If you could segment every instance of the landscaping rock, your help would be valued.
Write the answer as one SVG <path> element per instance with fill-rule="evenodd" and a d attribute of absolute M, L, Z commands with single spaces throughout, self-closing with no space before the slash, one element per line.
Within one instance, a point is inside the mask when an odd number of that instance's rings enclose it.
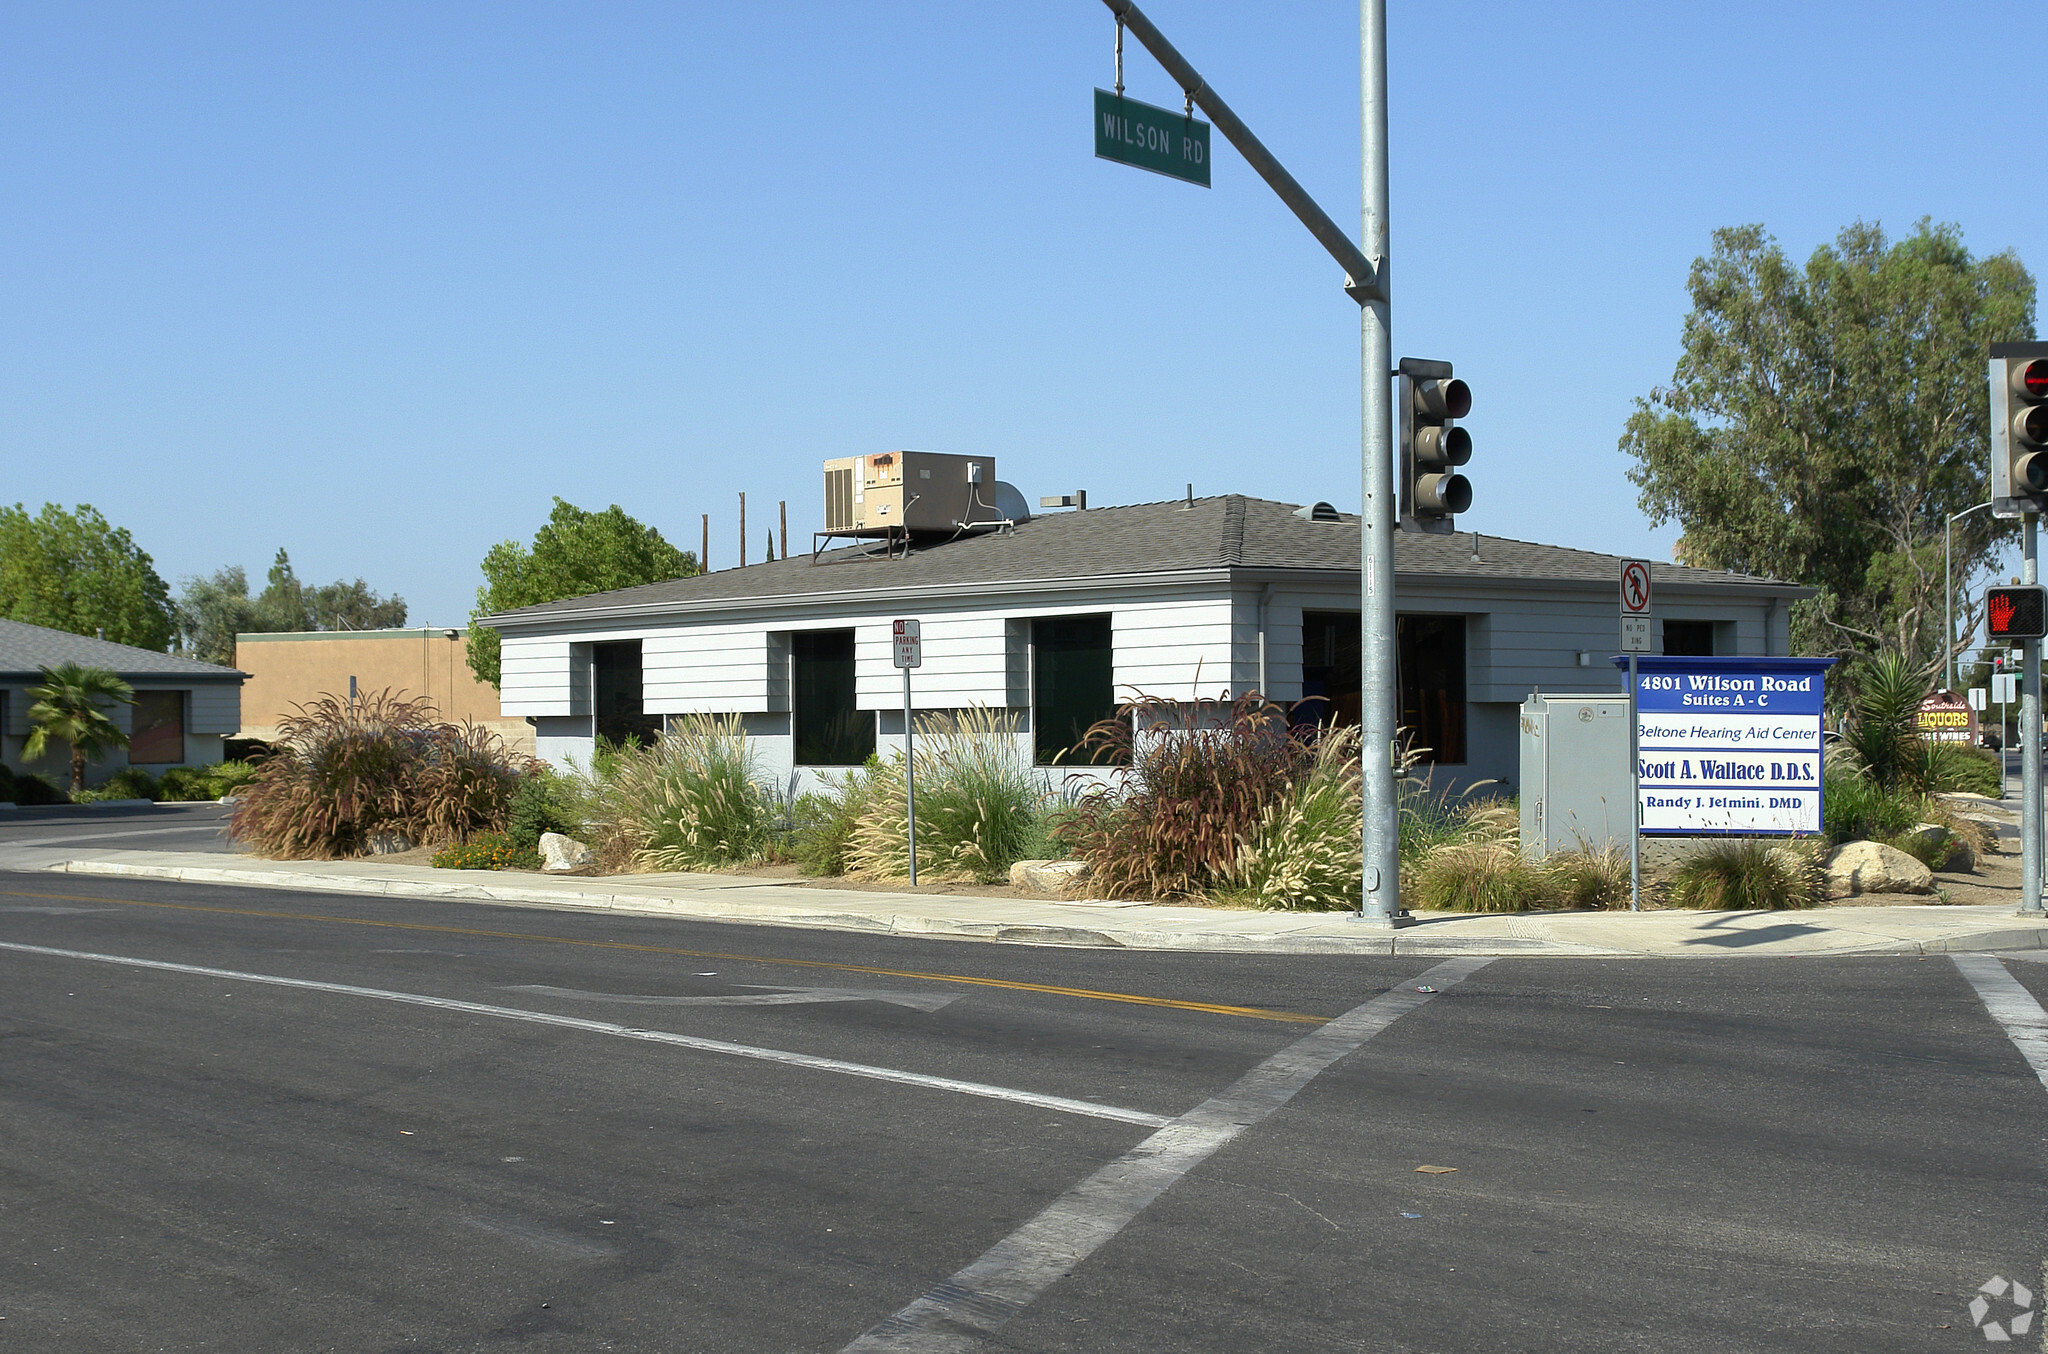
<path fill-rule="evenodd" d="M 373 835 L 368 842 L 370 853 L 374 855 L 400 854 L 412 850 L 415 844 L 411 839 L 399 832 L 382 832 Z"/>
<path fill-rule="evenodd" d="M 593 858 L 591 850 L 588 846 L 562 834 L 546 832 L 538 838 L 544 872 L 569 873 L 589 867 Z"/>
<path fill-rule="evenodd" d="M 1829 855 L 1825 868 L 1826 897 L 1832 899 L 1871 894 L 1930 894 L 1933 890 L 1932 870 L 1904 851 L 1871 841 L 1857 841 L 1844 844 Z"/>
<path fill-rule="evenodd" d="M 1022 860 L 1012 865 L 1010 873 L 1010 884 L 1027 892 L 1052 897 L 1065 897 L 1072 886 L 1087 875 L 1086 862 L 1074 860 Z"/>

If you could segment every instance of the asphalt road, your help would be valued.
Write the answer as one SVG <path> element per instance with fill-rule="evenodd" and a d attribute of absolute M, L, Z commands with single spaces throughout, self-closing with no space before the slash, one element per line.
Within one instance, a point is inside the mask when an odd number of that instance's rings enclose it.
<path fill-rule="evenodd" d="M 97 848 L 190 852 L 203 851 L 226 852 L 230 849 L 222 831 L 231 811 L 214 802 L 196 802 L 133 807 L 54 805 L 0 811 L 0 849 L 48 846 L 88 845 Z"/>
<path fill-rule="evenodd" d="M 1960 965 L 1939 959 L 1432 962 L 1060 950 L 26 874 L 0 877 L 0 1350 L 1050 1351 L 1933 1350 L 1983 1346 L 1965 1305 L 1994 1274 L 2042 1290 L 2048 1093 Z M 2048 964 L 1983 960 L 1995 981 L 2048 1001 Z"/>

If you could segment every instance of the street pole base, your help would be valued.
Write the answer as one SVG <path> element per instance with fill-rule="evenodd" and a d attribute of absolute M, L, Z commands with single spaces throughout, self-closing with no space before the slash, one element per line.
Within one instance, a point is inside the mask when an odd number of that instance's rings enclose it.
<path fill-rule="evenodd" d="M 1390 917 L 1373 916 L 1361 911 L 1344 913 L 1346 920 L 1377 929 L 1400 929 L 1419 925 L 1419 920 L 1404 908 Z"/>

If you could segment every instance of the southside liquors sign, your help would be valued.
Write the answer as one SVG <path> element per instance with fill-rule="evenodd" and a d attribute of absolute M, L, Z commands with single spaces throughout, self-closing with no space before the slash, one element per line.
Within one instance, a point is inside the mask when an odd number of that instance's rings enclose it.
<path fill-rule="evenodd" d="M 1834 660 L 1641 656 L 1635 683 L 1642 831 L 1654 835 L 1816 835 L 1822 828 L 1822 718 L 1825 672 Z"/>

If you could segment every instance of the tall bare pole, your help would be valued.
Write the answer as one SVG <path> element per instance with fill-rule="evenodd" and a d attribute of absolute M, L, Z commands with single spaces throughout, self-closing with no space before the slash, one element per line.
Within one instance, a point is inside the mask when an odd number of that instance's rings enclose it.
<path fill-rule="evenodd" d="M 700 573 L 709 573 L 708 557 L 709 553 L 709 514 L 702 514 L 702 540 L 699 563 Z"/>
<path fill-rule="evenodd" d="M 1396 525 L 1392 463 L 1392 355 L 1390 310 L 1388 126 L 1385 0 L 1361 0 L 1362 250 L 1372 267 L 1378 295 L 1365 298 L 1361 307 L 1362 390 L 1361 545 L 1362 588 L 1363 894 L 1360 917 L 1367 925 L 1392 926 L 1399 911 L 1398 808 L 1394 764 L 1398 716 L 1394 536 Z"/>
<path fill-rule="evenodd" d="M 1361 0 L 1362 247 L 1352 242 L 1131 0 L 1103 1 L 1237 150 L 1346 272 L 1345 290 L 1362 308 L 1361 530 L 1364 807 L 1361 835 L 1364 866 L 1360 921 L 1382 927 L 1398 925 L 1398 813 L 1394 761 L 1398 711 L 1393 533 L 1396 527 L 1393 469 L 1392 349 L 1387 279 L 1389 198 L 1385 0 Z"/>
<path fill-rule="evenodd" d="M 739 492 L 739 550 L 738 565 L 743 568 L 747 563 L 746 497 L 745 492 Z"/>
<path fill-rule="evenodd" d="M 787 525 L 787 504 L 785 500 L 779 502 L 780 524 L 780 556 L 786 560 L 789 554 L 788 532 Z"/>
<path fill-rule="evenodd" d="M 2039 916 L 2043 911 L 2043 848 L 2042 709 L 2041 640 L 2029 639 L 2023 642 L 2020 744 L 2022 780 L 2022 853 L 2021 914 Z M 2023 583 L 2039 583 L 2037 528 L 2038 515 L 2029 511 L 2023 518 Z"/>

